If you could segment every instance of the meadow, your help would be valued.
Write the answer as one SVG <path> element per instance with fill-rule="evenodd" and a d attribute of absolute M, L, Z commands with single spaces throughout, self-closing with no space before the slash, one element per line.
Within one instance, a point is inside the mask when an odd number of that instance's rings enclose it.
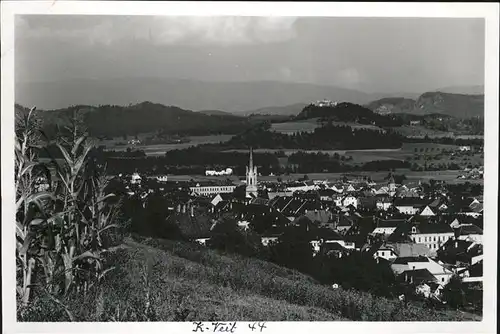
<path fill-rule="evenodd" d="M 319 118 L 313 118 L 309 119 L 293 121 L 279 123 L 273 123 L 271 126 L 271 131 L 290 135 L 297 132 L 314 132 L 315 128 L 321 127 L 321 122 L 319 122 Z M 332 125 L 337 126 L 349 126 L 355 129 L 359 128 L 363 128 L 383 131 L 383 129 L 373 125 L 368 125 L 351 122 L 332 122 Z"/>
<path fill-rule="evenodd" d="M 131 137 L 126 140 L 122 138 L 115 138 L 111 140 L 104 140 L 99 142 L 99 145 L 104 145 L 108 150 L 123 151 L 130 147 L 135 150 L 142 150 L 149 156 L 155 156 L 164 155 L 168 151 L 178 149 L 183 149 L 204 144 L 213 144 L 228 141 L 233 135 L 209 135 L 207 136 L 192 136 L 188 137 L 190 141 L 185 143 L 160 144 L 146 145 L 117 145 L 118 143 L 122 143 L 134 138 Z M 152 134 L 141 134 L 137 138 L 140 140 Z"/>
<path fill-rule="evenodd" d="M 352 163 L 359 164 L 371 161 L 382 160 L 405 160 L 419 154 L 429 156 L 436 155 L 444 151 L 452 151 L 456 150 L 458 146 L 432 143 L 403 143 L 403 146 L 399 149 L 377 149 L 355 150 L 309 150 L 287 149 L 255 149 L 254 152 L 259 153 L 272 153 L 283 152 L 287 157 L 296 152 L 313 153 L 317 153 L 319 152 L 331 155 L 338 154 L 352 157 Z M 225 152 L 247 152 L 244 150 L 229 150 Z M 443 154 L 446 161 L 448 161 L 449 154 Z"/>

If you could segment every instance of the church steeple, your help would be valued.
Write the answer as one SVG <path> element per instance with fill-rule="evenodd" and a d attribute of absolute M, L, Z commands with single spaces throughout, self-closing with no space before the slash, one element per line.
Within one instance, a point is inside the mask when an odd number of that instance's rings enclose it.
<path fill-rule="evenodd" d="M 249 169 L 252 170 L 253 170 L 253 149 L 254 148 L 250 147 L 250 152 L 249 165 Z"/>
<path fill-rule="evenodd" d="M 253 150 L 250 146 L 249 164 L 246 169 L 246 193 L 247 197 L 251 197 L 251 195 L 256 196 L 257 196 L 257 167 L 253 165 Z"/>

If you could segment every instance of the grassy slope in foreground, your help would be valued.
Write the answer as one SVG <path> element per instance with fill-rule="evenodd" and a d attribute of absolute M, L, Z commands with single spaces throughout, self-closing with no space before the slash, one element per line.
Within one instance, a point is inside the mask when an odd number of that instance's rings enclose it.
<path fill-rule="evenodd" d="M 76 321 L 134 321 L 149 320 L 164 321 L 225 320 L 254 321 L 318 321 L 345 320 L 400 321 L 462 321 L 479 320 L 481 318 L 460 312 L 429 310 L 418 304 L 411 304 L 404 310 L 396 300 L 390 300 L 355 291 L 335 290 L 319 284 L 308 276 L 264 261 L 232 255 L 224 255 L 194 244 L 164 240 L 149 239 L 142 242 L 127 240 L 124 248 L 114 255 L 113 263 L 117 268 L 106 280 L 102 289 L 94 292 L 81 301 L 66 302 Z M 144 318 L 144 308 L 148 289 L 149 285 L 150 316 Z M 62 311 L 61 318 L 51 321 L 68 321 Z M 38 319 L 25 319 L 33 321 Z"/>

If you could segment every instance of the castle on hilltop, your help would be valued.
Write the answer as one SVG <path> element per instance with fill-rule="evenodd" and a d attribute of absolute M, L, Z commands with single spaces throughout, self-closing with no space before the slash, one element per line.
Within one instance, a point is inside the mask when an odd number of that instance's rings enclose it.
<path fill-rule="evenodd" d="M 312 104 L 319 107 L 333 107 L 337 105 L 338 103 L 337 101 L 333 101 L 326 99 L 323 100 L 319 100 Z"/>

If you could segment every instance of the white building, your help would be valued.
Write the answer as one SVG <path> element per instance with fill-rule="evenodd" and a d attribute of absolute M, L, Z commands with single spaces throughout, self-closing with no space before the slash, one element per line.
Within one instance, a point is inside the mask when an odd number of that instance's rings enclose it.
<path fill-rule="evenodd" d="M 157 181 L 160 182 L 167 182 L 168 180 L 168 179 L 167 175 L 160 175 L 156 177 Z"/>
<path fill-rule="evenodd" d="M 138 173 L 134 173 L 133 175 L 132 173 L 131 180 L 131 184 L 140 184 L 142 180 L 142 178 Z"/>
<path fill-rule="evenodd" d="M 459 147 L 459 149 L 462 153 L 463 152 L 471 151 L 471 147 L 469 146 L 463 146 Z"/>
<path fill-rule="evenodd" d="M 358 200 L 355 196 L 351 195 L 347 195 L 341 199 L 341 206 L 346 207 L 350 206 L 351 205 L 357 208 L 358 204 Z"/>
<path fill-rule="evenodd" d="M 415 243 L 419 244 L 423 244 L 431 250 L 431 254 L 435 254 L 438 249 L 448 240 L 454 237 L 454 232 L 450 226 L 446 224 L 432 223 L 420 223 L 422 224 L 415 225 L 411 227 L 410 236 L 411 240 Z"/>
<path fill-rule="evenodd" d="M 427 206 L 421 211 L 420 216 L 435 216 L 434 212 L 432 210 L 429 206 Z"/>
<path fill-rule="evenodd" d="M 205 173 L 206 176 L 227 176 L 232 175 L 233 171 L 231 168 L 227 168 L 224 170 L 219 171 L 213 170 L 206 170 Z"/>
<path fill-rule="evenodd" d="M 393 264 L 391 265 L 391 269 L 398 275 L 404 272 L 415 270 L 426 269 L 435 277 L 438 284 L 442 285 L 446 285 L 454 273 L 437 262 L 428 257 L 402 257 L 394 260 Z"/>
<path fill-rule="evenodd" d="M 198 184 L 194 187 L 190 187 L 190 191 L 194 194 L 195 194 L 203 196 L 210 196 L 215 195 L 221 193 L 232 193 L 236 187 L 235 185 L 207 185 L 203 186 L 199 184 Z"/>

